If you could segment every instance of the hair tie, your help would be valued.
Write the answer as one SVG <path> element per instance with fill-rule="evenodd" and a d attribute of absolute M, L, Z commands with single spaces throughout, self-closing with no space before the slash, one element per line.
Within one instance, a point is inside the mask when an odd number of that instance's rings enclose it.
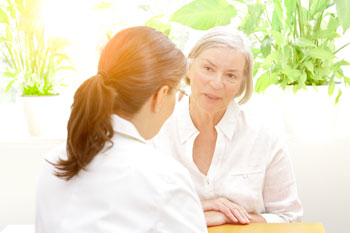
<path fill-rule="evenodd" d="M 98 71 L 98 73 L 97 74 L 101 76 L 104 81 L 106 81 L 108 78 L 108 76 L 106 72 L 104 71 Z"/>

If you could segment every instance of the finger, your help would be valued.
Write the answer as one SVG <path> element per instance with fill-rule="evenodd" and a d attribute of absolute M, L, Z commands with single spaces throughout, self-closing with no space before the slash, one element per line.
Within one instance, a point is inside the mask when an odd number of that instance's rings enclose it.
<path fill-rule="evenodd" d="M 238 209 L 240 212 L 242 216 L 243 217 L 244 217 L 247 223 L 250 223 L 249 216 L 248 218 L 249 215 L 246 210 L 242 207 Z"/>
<path fill-rule="evenodd" d="M 252 220 L 252 216 L 243 208 L 244 211 L 246 215 L 249 220 Z"/>
<path fill-rule="evenodd" d="M 248 224 L 250 221 L 250 219 L 253 219 L 251 217 L 245 209 L 244 207 L 243 209 L 243 207 L 236 204 L 232 202 L 227 200 L 228 208 L 232 209 L 230 210 L 238 209 L 241 214 L 245 219 Z"/>
<path fill-rule="evenodd" d="M 237 218 L 233 215 L 230 209 L 225 206 L 220 206 L 222 207 L 218 210 L 222 213 L 231 221 L 235 223 L 239 222 L 238 221 Z"/>
<path fill-rule="evenodd" d="M 234 209 L 236 210 L 233 210 L 234 215 L 238 220 L 241 224 L 246 224 L 248 223 L 244 217 L 243 217 L 238 209 Z"/>

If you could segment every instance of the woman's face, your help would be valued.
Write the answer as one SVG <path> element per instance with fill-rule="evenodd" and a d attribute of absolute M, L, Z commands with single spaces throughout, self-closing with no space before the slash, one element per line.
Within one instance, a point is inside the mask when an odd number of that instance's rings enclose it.
<path fill-rule="evenodd" d="M 215 113 L 225 111 L 231 100 L 236 97 L 240 90 L 244 79 L 245 58 L 241 53 L 232 48 L 222 47 L 213 47 L 205 50 L 198 55 L 190 65 L 188 75 L 190 80 L 191 92 L 191 100 L 203 110 L 209 113 Z"/>

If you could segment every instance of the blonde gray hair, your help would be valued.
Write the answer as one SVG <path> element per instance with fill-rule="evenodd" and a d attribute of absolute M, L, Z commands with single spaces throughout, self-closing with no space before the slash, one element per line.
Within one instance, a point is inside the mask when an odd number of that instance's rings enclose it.
<path fill-rule="evenodd" d="M 199 40 L 191 50 L 188 56 L 189 62 L 197 57 L 201 53 L 205 50 L 214 47 L 227 47 L 232 48 L 236 50 L 242 54 L 245 58 L 244 80 L 242 84 L 241 88 L 236 97 L 240 97 L 239 98 L 238 104 L 243 104 L 247 102 L 250 98 L 252 94 L 253 90 L 253 56 L 249 44 L 248 38 L 241 32 L 227 27 L 219 26 L 220 27 L 215 27 L 207 31 L 207 33 L 199 39 Z M 186 78 L 186 82 L 189 84 L 190 79 Z"/>

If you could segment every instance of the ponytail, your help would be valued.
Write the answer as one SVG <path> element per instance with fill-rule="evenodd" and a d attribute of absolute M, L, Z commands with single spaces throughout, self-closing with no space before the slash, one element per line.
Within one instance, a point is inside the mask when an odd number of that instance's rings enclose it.
<path fill-rule="evenodd" d="M 112 147 L 113 144 L 111 140 L 114 134 L 111 119 L 111 117 L 115 109 L 116 92 L 112 87 L 107 86 L 104 80 L 105 74 L 101 73 L 94 76 L 85 81 L 78 89 L 75 94 L 70 116 L 67 127 L 68 133 L 66 149 L 67 151 L 67 160 L 61 159 L 55 164 L 53 164 L 57 170 L 55 176 L 69 180 L 77 174 L 81 169 L 85 170 L 85 168 L 91 161 L 104 147 L 106 142 L 110 142 Z"/>
<path fill-rule="evenodd" d="M 149 27 L 141 26 L 125 29 L 119 32 L 107 43 L 100 56 L 98 67 L 99 73 L 84 82 L 76 91 L 67 128 L 68 132 L 66 149 L 67 153 L 67 159 L 62 158 L 55 163 L 50 163 L 55 166 L 56 176 L 68 180 L 78 174 L 80 170 L 86 170 L 87 166 L 102 149 L 113 146 L 112 138 L 114 134 L 111 118 L 114 113 L 130 119 L 141 109 L 145 102 L 163 86 L 166 85 L 172 88 L 176 87 L 186 72 L 186 59 L 181 51 L 164 34 Z"/>

